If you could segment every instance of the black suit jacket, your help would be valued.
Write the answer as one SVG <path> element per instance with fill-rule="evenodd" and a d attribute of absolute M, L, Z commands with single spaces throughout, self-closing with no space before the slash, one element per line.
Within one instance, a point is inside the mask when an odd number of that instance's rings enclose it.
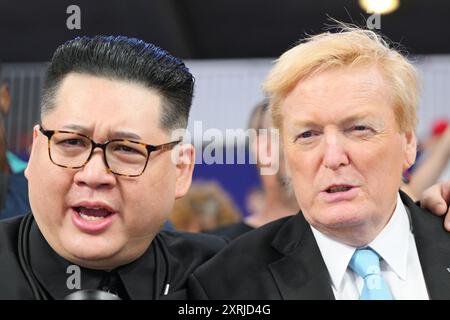
<path fill-rule="evenodd" d="M 301 213 L 294 216 L 281 219 L 246 234 L 230 244 L 216 256 L 196 270 L 190 278 L 188 288 L 191 299 L 334 299 L 329 274 L 310 226 Z M 431 299 L 450 299 L 450 234 L 443 229 L 443 219 L 420 208 L 405 194 L 401 192 L 402 200 L 410 212 L 412 227 L 428 293 Z"/>
<path fill-rule="evenodd" d="M 157 235 L 161 241 L 161 246 L 154 249 L 160 251 L 164 250 L 166 254 L 161 256 L 161 260 L 155 261 L 162 267 L 155 269 L 158 277 L 148 276 L 159 282 L 159 288 L 163 288 L 166 279 L 170 284 L 171 292 L 166 296 L 158 297 L 163 299 L 183 300 L 187 298 L 186 286 L 188 278 L 192 271 L 211 257 L 226 245 L 226 241 L 217 236 L 166 231 L 162 231 Z M 20 262 L 18 244 L 20 236 L 19 227 L 25 216 L 0 221 L 0 300 L 7 299 L 35 299 L 30 284 L 25 275 L 25 269 Z M 52 265 L 59 264 L 59 260 L 55 259 L 47 263 Z M 141 269 L 135 267 L 135 274 L 138 279 Z M 154 281 L 149 281 L 147 286 L 154 287 Z M 63 287 L 66 283 L 66 279 L 60 283 Z M 31 266 L 29 272 L 36 273 Z M 42 255 L 42 252 L 36 252 L 36 255 Z M 144 280 L 136 281 L 137 285 Z M 51 283 L 54 278 L 47 280 Z M 63 297 L 56 297 L 57 300 Z M 30 251 L 25 254 L 30 255 Z M 64 277 L 68 276 L 64 272 Z M 50 251 L 55 255 L 54 251 Z M 147 285 L 146 281 L 143 285 Z M 52 296 L 48 298 L 56 298 Z"/>

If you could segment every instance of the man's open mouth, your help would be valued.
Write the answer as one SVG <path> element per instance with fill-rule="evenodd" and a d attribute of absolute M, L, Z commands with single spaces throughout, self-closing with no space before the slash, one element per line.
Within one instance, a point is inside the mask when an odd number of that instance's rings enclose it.
<path fill-rule="evenodd" d="M 74 209 L 79 215 L 82 218 L 89 221 L 99 221 L 112 214 L 113 212 L 105 208 L 91 208 L 85 207 L 79 206 L 81 207 L 74 207 Z"/>
<path fill-rule="evenodd" d="M 341 185 L 337 186 L 332 186 L 325 190 L 328 193 L 345 192 L 353 188 L 353 186 L 345 185 Z"/>

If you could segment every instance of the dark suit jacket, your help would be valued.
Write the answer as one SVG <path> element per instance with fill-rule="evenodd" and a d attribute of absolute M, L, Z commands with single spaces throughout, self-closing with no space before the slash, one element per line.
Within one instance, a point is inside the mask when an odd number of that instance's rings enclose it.
<path fill-rule="evenodd" d="M 334 299 L 329 274 L 311 229 L 304 216 L 300 213 L 294 216 L 283 218 L 244 235 L 231 243 L 216 256 L 196 270 L 190 278 L 188 288 L 191 299 Z M 443 219 L 432 214 L 420 208 L 407 196 L 401 192 L 402 200 L 411 213 L 411 222 L 418 252 L 428 292 L 431 299 L 450 299 L 450 250 L 450 234 L 443 229 Z"/>
<path fill-rule="evenodd" d="M 222 248 L 226 245 L 226 241 L 218 237 L 210 235 L 185 233 L 168 231 L 162 231 L 157 235 L 161 240 L 161 247 L 164 246 L 166 253 L 165 258 L 156 261 L 162 268 L 157 268 L 155 272 L 160 276 L 149 279 L 155 279 L 160 283 L 159 288 L 163 288 L 166 278 L 170 284 L 171 290 L 169 296 L 159 297 L 162 299 L 167 299 L 182 300 L 187 298 L 186 286 L 189 275 L 200 265 L 210 258 Z M 21 266 L 18 251 L 18 243 L 20 235 L 19 230 L 19 226 L 24 217 L 22 216 L 0 221 L 0 300 L 7 299 L 35 299 L 29 283 L 26 279 L 24 271 Z M 57 264 L 59 267 L 59 260 L 51 261 L 49 260 L 52 265 Z M 140 269 L 137 266 L 135 273 L 138 278 Z M 66 285 L 65 277 L 61 284 L 62 286 Z M 149 281 L 148 286 L 153 287 L 153 283 Z M 154 250 L 163 250 L 160 246 Z M 62 299 L 63 297 L 52 297 L 51 298 Z M 42 252 L 37 252 L 37 255 L 42 255 Z M 46 279 L 50 282 L 53 279 Z M 52 255 L 56 255 L 52 250 Z M 68 276 L 64 273 L 64 277 Z"/>

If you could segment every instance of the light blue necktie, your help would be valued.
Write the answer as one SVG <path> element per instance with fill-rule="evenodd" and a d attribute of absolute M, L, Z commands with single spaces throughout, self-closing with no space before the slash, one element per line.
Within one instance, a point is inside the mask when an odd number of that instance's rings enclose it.
<path fill-rule="evenodd" d="M 366 248 L 362 249 L 357 249 L 354 253 L 350 261 L 349 266 L 357 275 L 364 279 L 364 285 L 360 296 L 360 300 L 393 300 L 392 295 L 387 285 L 382 277 L 380 267 L 380 257 L 375 251 L 370 248 Z"/>

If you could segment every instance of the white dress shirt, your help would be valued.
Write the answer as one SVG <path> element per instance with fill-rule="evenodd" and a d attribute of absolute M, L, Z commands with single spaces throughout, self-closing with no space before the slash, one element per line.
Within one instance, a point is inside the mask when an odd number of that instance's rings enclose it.
<path fill-rule="evenodd" d="M 376 251 L 382 258 L 380 265 L 382 275 L 395 300 L 404 300 L 408 299 L 421 300 L 429 299 L 418 255 L 414 237 L 411 231 L 409 218 L 405 207 L 398 195 L 396 208 L 389 222 L 376 238 L 368 245 Z M 347 267 L 356 248 L 339 242 L 329 237 L 312 227 L 312 230 L 329 273 L 333 292 L 336 300 L 354 300 L 359 298 L 364 283 L 362 278 Z"/>

